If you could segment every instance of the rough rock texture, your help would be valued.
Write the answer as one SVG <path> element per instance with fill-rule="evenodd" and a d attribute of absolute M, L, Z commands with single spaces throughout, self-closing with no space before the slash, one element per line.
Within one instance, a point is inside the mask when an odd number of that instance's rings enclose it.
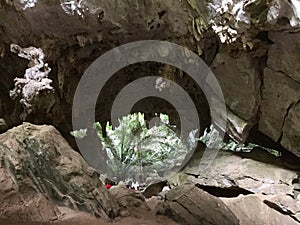
<path fill-rule="evenodd" d="M 268 61 L 267 66 L 271 69 L 278 72 L 282 72 L 286 76 L 290 77 L 296 82 L 300 83 L 300 73 L 299 75 L 300 67 L 300 63 L 299 65 L 300 57 L 299 52 L 300 48 L 299 44 L 300 34 L 297 32 L 270 32 L 268 36 L 269 38 L 274 44 L 270 46 L 268 54 Z"/>
<path fill-rule="evenodd" d="M 67 206 L 76 210 L 80 210 L 88 212 L 96 216 L 100 216 L 105 218 L 118 216 L 118 212 L 119 208 L 113 197 L 109 193 L 102 185 L 95 170 L 88 166 L 81 156 L 71 148 L 54 127 L 50 126 L 38 126 L 25 123 L 24 124 L 10 130 L 5 133 L 0 135 L 0 198 L 1 202 L 0 211 L 0 217 L 5 218 L 14 217 L 17 213 L 20 220 L 27 220 L 44 222 L 55 219 L 60 213 L 56 205 Z"/>
<path fill-rule="evenodd" d="M 17 1 L 0 1 L 0 76 L 0 117 L 4 119 L 9 127 L 21 123 L 20 116 L 22 108 L 18 100 L 13 101 L 8 97 L 9 90 L 13 89 L 13 78 L 23 76 L 27 63 L 11 53 L 8 47 L 14 43 L 24 47 L 34 46 L 42 49 L 52 70 L 48 77 L 53 81 L 55 92 L 50 101 L 42 96 L 36 106 L 36 111 L 32 112 L 26 120 L 35 123 L 52 123 L 67 137 L 72 128 L 71 123 L 71 106 L 76 87 L 84 71 L 96 58 L 112 48 L 131 41 L 150 39 L 169 40 L 187 47 L 200 54 L 207 63 L 211 65 L 223 89 L 229 114 L 229 124 L 228 133 L 240 142 L 246 141 L 250 129 L 259 125 L 258 129 L 289 150 L 299 156 L 299 117 L 298 102 L 299 70 L 300 66 L 298 49 L 299 43 L 299 36 L 296 25 L 299 25 L 299 10 L 296 6 L 297 0 L 291 3 L 281 0 L 269 4 L 265 1 L 231 1 L 237 7 L 229 7 L 225 1 L 215 1 L 208 6 L 209 1 L 174 0 L 168 1 L 155 0 L 151 1 L 125 1 L 119 2 L 102 0 L 96 1 L 86 1 L 91 13 L 87 13 L 83 16 L 75 9 L 67 15 L 58 1 L 38 1 L 33 8 L 21 10 Z M 188 92 L 196 103 L 201 119 L 201 130 L 209 124 L 209 109 L 202 92 L 189 77 L 167 66 L 150 63 L 141 66 L 135 65 L 118 72 L 105 87 L 100 95 L 96 111 L 96 119 L 103 123 L 110 119 L 110 109 L 114 98 L 121 89 L 136 78 L 155 74 L 159 74 L 176 81 Z M 156 111 L 168 113 L 176 121 L 176 113 L 170 105 L 156 99 L 152 101 L 143 101 L 134 110 L 152 114 Z M 238 40 L 234 43 L 222 44 L 215 31 L 219 34 L 228 32 L 230 27 L 235 29 Z M 219 26 L 225 28 L 218 33 L 215 28 Z M 211 20 L 211 25 L 205 20 Z"/>
<path fill-rule="evenodd" d="M 203 152 L 200 150 L 195 153 L 192 159 L 180 173 L 168 180 L 171 186 L 175 185 L 194 184 L 203 190 L 215 196 L 220 197 L 223 202 L 228 206 L 239 220 L 241 225 L 254 224 L 272 224 L 276 225 L 287 224 L 299 224 L 300 179 L 299 174 L 300 169 L 299 164 L 299 160 L 294 158 L 289 155 L 284 155 L 280 158 L 275 157 L 259 148 L 255 148 L 251 153 L 236 153 L 223 151 L 219 151 L 218 155 L 208 168 L 204 170 L 199 167 Z"/>
<path fill-rule="evenodd" d="M 254 224 L 261 225 L 265 224 L 276 225 L 284 224 L 287 225 L 294 225 L 299 224 L 299 222 L 290 217 L 279 212 L 270 207 L 262 201 L 266 198 L 264 195 L 254 195 L 242 196 L 242 195 L 236 198 L 223 198 L 222 200 L 232 211 L 237 217 L 240 221 L 240 225 L 250 225 Z"/>
<path fill-rule="evenodd" d="M 294 195 L 295 188 L 292 183 L 298 177 L 299 165 L 295 164 L 286 164 L 278 159 L 269 155 L 262 150 L 258 150 L 252 153 L 253 155 L 257 156 L 256 160 L 251 159 L 250 153 L 239 154 L 234 154 L 231 152 L 220 151 L 215 159 L 210 166 L 204 171 L 199 169 L 199 163 L 202 155 L 201 151 L 194 155 L 192 160 L 183 171 L 181 176 L 181 180 L 171 179 L 170 182 L 176 184 L 190 182 L 199 184 L 203 188 L 208 190 L 212 187 L 219 188 L 230 191 L 235 191 L 238 193 L 257 193 L 270 195 L 275 194 L 287 194 Z M 270 164 L 271 161 L 274 164 Z"/>
<path fill-rule="evenodd" d="M 203 191 L 194 185 L 183 185 L 175 188 L 166 193 L 165 197 L 165 201 L 160 206 L 159 213 L 164 214 L 168 216 L 183 225 L 205 225 L 214 224 L 223 225 L 227 224 L 234 225 L 238 225 L 239 221 L 231 211 L 226 207 L 222 201 L 215 197 Z"/>
<path fill-rule="evenodd" d="M 290 78 L 286 76 L 280 72 L 276 72 L 271 70 L 267 68 L 264 72 L 264 88 L 262 98 L 263 103 L 261 107 L 261 111 L 262 113 L 259 125 L 259 129 L 273 139 L 279 142 L 282 137 L 282 130 L 287 116 L 291 106 L 296 103 L 300 96 L 299 89 L 300 85 L 296 83 Z"/>
<path fill-rule="evenodd" d="M 151 224 L 158 224 L 162 222 L 162 220 L 167 224 L 176 224 L 172 218 L 168 219 L 171 221 L 166 220 L 163 215 L 159 215 L 153 216 L 156 214 L 157 206 L 161 201 L 152 202 L 146 201 L 144 195 L 139 191 L 132 190 L 125 187 L 119 184 L 118 186 L 114 186 L 109 189 L 109 191 L 115 198 L 120 207 L 120 217 L 125 219 L 134 218 L 145 218 L 145 221 L 150 215 L 152 218 Z M 132 224 L 131 220 L 128 224 Z"/>
<path fill-rule="evenodd" d="M 5 102 L 2 113 L 9 127 L 21 122 L 19 117 L 22 109 L 18 98 L 15 102 L 8 97 L 9 90 L 13 89 L 13 78 L 22 77 L 26 68 L 26 62 L 11 53 L 9 49 L 10 44 L 15 43 L 23 47 L 35 46 L 42 48 L 46 56 L 45 61 L 47 61 L 52 70 L 48 77 L 53 80 L 52 85 L 56 91 L 51 99 L 41 98 L 35 107 L 35 111 L 30 114 L 26 120 L 37 124 L 49 123 L 55 125 L 66 138 L 71 138 L 68 134 L 72 130 L 71 119 L 72 100 L 78 83 L 85 70 L 94 60 L 105 52 L 115 47 L 132 41 L 153 39 L 170 40 L 196 50 L 195 41 L 189 31 L 191 22 L 189 18 L 193 10 L 186 1 L 130 1 L 118 2 L 102 0 L 94 1 L 96 10 L 94 14 L 87 14 L 82 18 L 76 15 L 71 16 L 65 13 L 61 8 L 59 1 L 38 1 L 35 7 L 23 11 L 19 11 L 3 2 L 0 3 L 0 25 L 1 29 L 0 36 L 1 49 L 0 68 L 1 77 L 0 86 L 1 93 L 0 102 Z M 173 68 L 163 65 L 147 63 L 142 66 L 134 65 L 120 71 L 113 77 L 100 94 L 99 101 L 96 108 L 96 119 L 101 122 L 110 121 L 110 109 L 115 96 L 126 85 L 137 78 L 161 73 L 162 75 L 171 79 L 180 80 L 181 85 L 194 99 L 201 115 L 202 129 L 209 124 L 209 112 L 205 98 L 200 89 L 187 75 L 183 75 Z M 177 115 L 171 105 L 157 99 L 152 101 L 142 101 L 139 107 L 135 107 L 135 111 L 142 110 L 146 113 L 166 112 L 174 118 Z M 206 50 L 205 59 L 210 61 L 218 45 L 216 37 L 210 36 L 202 40 L 203 44 L 208 42 L 215 48 Z M 10 67 L 15 61 L 19 63 L 17 68 Z"/>
<path fill-rule="evenodd" d="M 273 32 L 268 36 L 274 43 L 270 48 L 268 54 L 268 68 L 265 69 L 264 74 L 264 87 L 262 95 L 261 118 L 259 124 L 259 129 L 274 140 L 279 142 L 286 148 L 300 157 L 299 148 L 300 139 L 299 132 L 299 116 L 300 86 L 300 78 L 299 74 L 300 68 L 300 59 L 299 50 L 300 43 L 298 34 L 284 32 Z"/>
<path fill-rule="evenodd" d="M 120 186 L 113 186 L 113 187 L 109 189 L 109 192 L 114 196 L 120 207 L 124 210 L 129 209 L 133 207 L 137 207 L 143 205 L 145 208 L 146 206 L 145 201 L 145 197 L 140 193 L 126 187 Z"/>
<path fill-rule="evenodd" d="M 84 71 L 94 59 L 108 50 L 121 44 L 136 40 L 150 39 L 159 35 L 163 39 L 174 36 L 180 36 L 187 33 L 188 14 L 184 11 L 180 12 L 172 10 L 172 8 L 182 8 L 183 3 L 176 1 L 171 3 L 160 1 L 156 1 L 150 2 L 145 5 L 138 2 L 124 2 L 116 4 L 108 1 L 97 1 L 100 8 L 99 14 L 89 14 L 83 19 L 76 16 L 69 16 L 62 11 L 57 1 L 40 1 L 35 8 L 26 11 L 16 12 L 15 9 L 5 4 L 1 7 L 1 27 L 6 31 L 1 33 L 1 40 L 5 46 L 3 50 L 3 56 L 1 64 L 3 76 L 9 78 L 2 81 L 6 88 L 10 88 L 12 81 L 9 79 L 20 75 L 21 68 L 17 71 L 10 71 L 8 64 L 12 58 L 17 59 L 10 53 L 7 45 L 13 42 L 16 42 L 23 46 L 32 45 L 41 46 L 45 52 L 48 61 L 53 68 L 53 74 L 49 77 L 54 80 L 56 88 L 58 101 L 70 104 L 77 84 Z M 6 24 L 13 22 L 15 17 L 19 18 L 19 22 L 8 26 Z M 129 12 L 126 19 L 122 14 L 122 12 Z M 56 112 L 57 115 L 62 112 Z M 55 111 L 52 109 L 54 116 Z"/>
<path fill-rule="evenodd" d="M 245 142 L 249 134 L 250 129 L 252 128 L 257 121 L 257 116 L 261 99 L 260 92 L 262 84 L 261 79 L 261 65 L 259 56 L 255 59 L 253 56 L 243 53 L 237 57 L 224 52 L 219 52 L 216 56 L 212 64 L 212 69 L 218 80 L 223 92 L 228 109 L 229 122 L 234 130 L 229 130 L 229 134 L 234 138 L 241 142 Z M 262 46 L 260 51 L 263 51 L 264 46 Z"/>
<path fill-rule="evenodd" d="M 286 195 L 276 195 L 274 196 L 264 196 L 264 203 L 268 205 L 270 207 L 276 210 L 281 213 L 289 216 L 299 223 L 300 223 L 300 199 L 298 198 L 295 199 L 290 196 Z"/>
<path fill-rule="evenodd" d="M 38 222 L 26 222 L 18 221 L 18 217 L 10 220 L 6 219 L 0 219 L 0 224 L 3 225 L 88 225 L 146 225 L 154 225 L 158 224 L 171 225 L 180 225 L 167 217 L 160 215 L 155 215 L 155 213 L 139 209 L 140 208 L 134 208 L 132 212 L 133 215 L 124 218 L 119 217 L 112 221 L 108 221 L 101 218 L 96 218 L 89 214 L 84 212 L 80 212 L 66 208 L 60 207 L 59 209 L 64 213 L 59 219 L 52 222 L 44 222 L 46 223 Z"/>
<path fill-rule="evenodd" d="M 154 225 L 158 224 L 171 225 L 180 225 L 166 216 L 159 215 L 155 215 L 155 213 L 154 212 L 150 212 L 142 208 L 136 207 L 131 209 L 133 210 L 130 212 L 130 216 L 124 218 L 120 217 L 119 217 L 112 221 L 105 221 L 100 218 L 93 218 L 89 215 L 82 213 L 83 212 L 77 213 L 73 212 L 73 214 L 71 214 L 69 218 L 65 218 L 64 220 L 59 221 L 46 225 Z"/>

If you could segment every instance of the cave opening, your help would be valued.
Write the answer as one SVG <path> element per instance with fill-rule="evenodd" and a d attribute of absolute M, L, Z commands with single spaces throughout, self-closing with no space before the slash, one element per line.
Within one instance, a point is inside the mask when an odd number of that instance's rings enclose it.
<path fill-rule="evenodd" d="M 198 133 L 199 137 L 210 124 L 210 109 L 206 98 L 203 92 L 197 83 L 188 75 L 169 65 L 164 65 L 160 63 L 150 62 L 144 63 L 137 63 L 124 68 L 113 75 L 106 83 L 99 94 L 95 111 L 95 120 L 101 124 L 102 133 L 104 138 L 108 137 L 107 131 L 105 128 L 107 123 L 112 124 L 111 115 L 114 102 L 119 93 L 128 85 L 141 78 L 152 76 L 157 76 L 177 83 L 188 95 L 192 100 L 197 110 L 200 126 L 200 130 Z M 142 113 L 145 118 L 148 130 L 154 125 L 160 124 L 157 120 L 160 114 L 164 114 L 168 116 L 170 124 L 175 132 L 179 135 L 179 131 L 181 130 L 181 120 L 176 107 L 166 100 L 165 99 L 153 96 L 149 96 L 141 99 L 135 103 L 130 112 L 131 116 L 135 113 Z M 183 166 L 187 163 L 186 158 L 182 158 Z M 123 116 L 128 116 L 128 114 L 124 114 Z"/>
<path fill-rule="evenodd" d="M 151 76 L 157 76 L 176 83 L 189 95 L 196 107 L 200 122 L 200 135 L 210 124 L 210 109 L 206 98 L 203 92 L 197 83 L 188 75 L 176 68 L 172 66 L 154 62 L 145 62 L 143 63 L 137 63 L 129 66 L 119 71 L 109 79 L 99 94 L 95 112 L 96 121 L 98 121 L 103 125 L 107 122 L 111 122 L 111 110 L 115 99 L 121 90 L 132 82 L 140 78 Z M 149 96 L 136 102 L 130 113 L 139 112 L 144 113 L 147 120 L 150 120 L 155 117 L 155 114 L 163 113 L 168 115 L 170 118 L 170 122 L 175 125 L 180 131 L 180 119 L 178 113 L 173 105 L 164 99 L 153 96 Z"/>

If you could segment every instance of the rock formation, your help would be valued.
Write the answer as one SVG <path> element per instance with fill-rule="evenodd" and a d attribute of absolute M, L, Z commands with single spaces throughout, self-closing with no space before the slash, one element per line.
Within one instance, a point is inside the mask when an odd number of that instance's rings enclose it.
<path fill-rule="evenodd" d="M 37 126 L 25 123 L 8 131 L 0 136 L 0 175 L 1 173 L 0 190 L 1 205 L 0 214 L 0 218 L 14 218 L 17 212 L 19 220 L 28 221 L 46 222 L 57 219 L 61 215 L 58 206 L 67 206 L 76 210 L 80 210 L 88 212 L 96 216 L 105 218 L 118 216 L 119 208 L 117 204 L 109 193 L 102 184 L 96 171 L 87 165 L 87 164 L 79 154 L 73 150 L 54 127 L 50 126 Z"/>
<path fill-rule="evenodd" d="M 98 174 L 79 156 L 59 134 L 68 140 L 72 147 L 77 148 L 74 140 L 69 134 L 72 129 L 72 104 L 76 88 L 85 71 L 94 60 L 113 48 L 129 42 L 141 40 L 166 40 L 184 46 L 201 56 L 214 73 L 222 89 L 225 98 L 227 113 L 227 135 L 239 142 L 246 142 L 250 139 L 257 139 L 271 147 L 276 146 L 285 152 L 282 158 L 267 156 L 258 149 L 248 154 L 220 153 L 207 171 L 200 171 L 198 165 L 202 152 L 196 152 L 190 164 L 169 182 L 175 184 L 193 183 L 211 194 L 222 197 L 232 197 L 221 200 L 227 205 L 226 211 L 234 223 L 239 219 L 242 225 L 253 221 L 270 224 L 268 220 L 273 217 L 275 222 L 284 220 L 286 224 L 299 223 L 299 163 L 296 158 L 300 156 L 300 78 L 299 29 L 300 7 L 298 0 L 253 0 L 249 1 L 235 0 L 170 0 L 128 1 L 88 0 L 75 1 L 63 0 L 0 0 L 0 134 L 0 181 L 0 217 L 12 218 L 18 210 L 21 219 L 47 222 L 59 217 L 62 205 L 104 217 L 117 217 L 122 198 L 105 190 L 98 178 Z M 178 83 L 192 98 L 199 112 L 201 131 L 210 125 L 210 109 L 202 90 L 192 78 L 175 68 L 157 63 L 149 62 L 129 66 L 115 73 L 99 94 L 95 115 L 96 119 L 102 123 L 110 120 L 111 109 L 114 99 L 121 90 L 135 79 L 157 74 Z M 38 68 L 37 72 L 46 73 L 46 88 L 29 90 L 32 96 L 39 96 L 34 101 L 27 97 L 34 106 L 23 116 L 24 97 L 22 85 L 15 87 L 15 78 L 25 82 L 24 75 L 30 68 Z M 166 113 L 178 125 L 178 115 L 173 106 L 165 101 L 149 97 L 135 105 L 133 111 L 142 111 L 151 115 L 156 112 Z M 34 57 L 28 62 L 11 51 L 12 44 L 20 49 L 38 49 L 44 54 L 42 62 Z M 174 196 L 168 199 L 167 211 L 181 222 L 185 219 L 178 215 L 170 205 L 183 209 L 186 202 L 178 205 Z M 215 202 L 211 196 L 193 187 L 197 195 Z M 14 87 L 17 94 L 13 100 L 9 94 Z M 54 126 L 37 126 L 27 123 L 50 124 Z M 190 220 L 195 221 L 199 215 L 194 213 Z M 145 202 L 141 199 L 138 203 L 144 206 Z M 51 90 L 55 91 L 47 94 L 44 90 Z M 286 153 L 284 148 L 293 154 Z"/>
<path fill-rule="evenodd" d="M 165 202 L 160 205 L 159 213 L 165 214 L 172 218 L 181 224 L 192 225 L 204 225 L 213 224 L 228 225 L 226 224 L 238 225 L 239 221 L 226 205 L 216 197 L 210 195 L 193 185 L 186 185 L 184 186 L 179 186 L 166 193 L 165 198 Z"/>
<path fill-rule="evenodd" d="M 35 105 L 35 109 L 25 120 L 36 123 L 50 123 L 56 126 L 69 141 L 73 139 L 68 135 L 71 130 L 71 112 L 72 100 L 78 83 L 85 70 L 96 58 L 114 47 L 133 41 L 151 39 L 170 40 L 187 47 L 200 55 L 210 65 L 222 88 L 225 98 L 228 111 L 228 134 L 240 142 L 246 141 L 251 129 L 258 130 L 293 153 L 299 156 L 299 129 L 298 110 L 299 93 L 297 69 L 299 65 L 297 27 L 299 23 L 299 10 L 296 0 L 289 4 L 282 0 L 272 1 L 271 5 L 264 1 L 252 1 L 245 3 L 241 1 L 199 1 L 187 0 L 134 2 L 126 1 L 119 3 L 111 1 L 98 1 L 86 0 L 78 2 L 74 1 L 22 1 L 16 0 L 0 2 L 1 21 L 0 46 L 1 58 L 0 62 L 1 82 L 0 114 L 9 128 L 22 122 L 20 118 L 22 108 L 17 98 L 14 102 L 7 94 L 13 89 L 13 81 L 15 77 L 22 78 L 27 64 L 10 52 L 10 45 L 14 43 L 24 47 L 34 46 L 42 49 L 52 70 L 49 76 L 55 91 L 50 100 L 42 95 Z M 167 78 L 171 77 L 191 95 L 199 110 L 201 120 L 202 130 L 209 125 L 209 109 L 201 89 L 186 75 L 166 66 L 153 63 L 148 63 L 143 66 L 131 66 L 118 72 L 105 87 L 100 96 L 96 110 L 96 119 L 102 122 L 110 120 L 110 110 L 114 98 L 123 87 L 134 79 L 162 71 Z M 154 111 L 166 112 L 176 119 L 176 112 L 164 102 L 156 100 L 144 101 L 135 109 L 150 113 Z"/>

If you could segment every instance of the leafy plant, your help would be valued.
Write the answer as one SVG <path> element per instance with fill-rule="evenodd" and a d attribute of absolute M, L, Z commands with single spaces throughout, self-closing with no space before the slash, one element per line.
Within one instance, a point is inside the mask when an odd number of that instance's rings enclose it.
<path fill-rule="evenodd" d="M 129 179 L 129 178 L 148 183 L 152 179 L 156 179 L 163 175 L 175 167 L 180 167 L 186 156 L 192 149 L 195 145 L 197 141 L 194 136 L 196 132 L 195 131 L 191 132 L 186 145 L 181 139 L 175 130 L 175 127 L 169 124 L 169 117 L 164 114 L 160 114 L 160 123 L 148 129 L 143 113 L 135 113 L 124 117 L 119 120 L 119 126 L 114 128 L 108 122 L 105 128 L 106 136 L 103 135 L 102 128 L 100 123 L 95 123 L 94 126 L 96 130 L 108 157 L 107 163 L 109 176 L 115 177 L 117 181 Z M 79 131 L 73 131 L 71 134 L 76 137 L 82 137 L 86 134 L 84 129 Z"/>
<path fill-rule="evenodd" d="M 136 180 L 137 182 L 147 184 L 156 179 L 158 179 L 167 174 L 168 176 L 176 168 L 180 168 L 186 157 L 196 145 L 198 141 L 203 142 L 207 147 L 238 152 L 249 152 L 256 147 L 263 149 L 276 156 L 280 156 L 280 152 L 276 150 L 264 147 L 251 143 L 246 145 L 237 143 L 232 140 L 225 142 L 220 136 L 218 130 L 211 125 L 209 129 L 206 129 L 203 135 L 199 138 L 196 137 L 197 130 L 191 131 L 186 142 L 183 142 L 176 131 L 175 127 L 170 125 L 168 116 L 164 114 L 160 114 L 160 123 L 148 129 L 143 113 L 135 113 L 124 117 L 119 120 L 119 126 L 115 127 L 107 123 L 105 128 L 106 136 L 104 136 L 100 123 L 95 123 L 94 126 L 106 152 L 108 157 L 107 163 L 107 176 L 114 178 L 118 181 Z M 71 132 L 72 135 L 78 138 L 86 137 L 87 129 L 80 130 Z"/>
<path fill-rule="evenodd" d="M 230 139 L 228 142 L 224 142 L 223 139 L 220 138 L 219 133 L 217 129 L 216 130 L 212 124 L 209 129 L 206 129 L 204 133 L 199 139 L 202 142 L 208 147 L 210 148 L 214 148 L 223 150 L 227 150 L 237 152 L 249 152 L 253 150 L 255 148 L 259 148 L 268 152 L 273 155 L 277 157 L 281 156 L 281 152 L 278 150 L 269 148 L 252 143 L 245 144 L 241 143 L 238 143 L 233 140 Z"/>

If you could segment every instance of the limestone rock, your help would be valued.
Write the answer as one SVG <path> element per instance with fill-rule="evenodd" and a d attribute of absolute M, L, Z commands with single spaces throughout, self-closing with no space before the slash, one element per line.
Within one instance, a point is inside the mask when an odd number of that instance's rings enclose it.
<path fill-rule="evenodd" d="M 238 225 L 239 223 L 238 219 L 235 216 L 224 204 L 221 200 L 205 192 L 197 187 L 193 185 L 185 185 L 176 187 L 167 192 L 165 196 L 165 201 L 160 207 L 159 213 L 164 214 L 168 216 L 176 221 L 181 224 L 186 225 L 205 225 L 214 224 L 223 225 L 227 224 L 234 225 Z"/>
<path fill-rule="evenodd" d="M 300 59 L 299 50 L 300 42 L 298 33 L 282 32 L 270 32 L 268 36 L 273 43 L 270 47 L 268 54 L 267 67 L 264 71 L 264 85 L 262 94 L 261 115 L 259 123 L 259 130 L 270 137 L 275 141 L 278 141 L 284 147 L 300 157 L 299 142 L 300 144 L 299 129 L 299 108 L 298 103 L 300 99 L 300 77 L 299 73 L 300 67 Z"/>
<path fill-rule="evenodd" d="M 270 207 L 282 213 L 283 214 L 288 215 L 292 218 L 299 223 L 300 223 L 300 199 L 295 199 L 288 195 L 286 195 L 280 194 L 282 195 L 268 196 L 263 196 L 264 198 L 264 203 L 268 205 Z"/>
<path fill-rule="evenodd" d="M 260 89 L 261 83 L 259 75 L 260 71 L 258 62 L 254 61 L 250 57 L 246 55 L 241 55 L 237 57 L 239 58 L 234 58 L 228 54 L 224 53 L 218 53 L 212 65 L 213 71 L 216 76 L 223 91 L 223 92 L 227 106 L 231 109 L 233 113 L 237 115 L 241 118 L 245 120 L 249 120 L 255 116 L 257 112 L 260 99 Z"/>
<path fill-rule="evenodd" d="M 145 197 L 139 192 L 132 189 L 129 189 L 126 187 L 118 185 L 119 186 L 114 186 L 109 189 L 109 193 L 110 192 L 112 196 L 114 196 L 119 205 L 124 208 L 127 208 L 135 206 L 137 207 L 138 206 L 145 204 Z"/>
<path fill-rule="evenodd" d="M 276 72 L 267 68 L 266 68 L 264 72 L 264 86 L 262 94 L 261 116 L 259 123 L 259 130 L 270 137 L 274 140 L 279 142 L 282 135 L 282 130 L 286 121 L 289 112 L 291 108 L 300 98 L 300 85 L 292 79 L 286 76 L 280 72 Z M 294 151 L 297 149 L 288 149 Z"/>
<path fill-rule="evenodd" d="M 300 53 L 299 55 L 300 47 L 300 33 L 278 32 L 270 32 L 268 36 L 270 40 L 274 42 L 274 44 L 270 46 L 268 53 L 268 57 L 267 66 L 271 69 L 275 71 L 280 72 L 291 78 L 296 82 L 300 83 L 300 73 L 299 75 L 300 67 Z"/>
<path fill-rule="evenodd" d="M 233 152 L 220 151 L 210 166 L 204 171 L 199 169 L 199 164 L 202 156 L 200 152 L 196 154 L 188 165 L 183 171 L 186 175 L 185 181 L 188 182 L 197 183 L 203 186 L 220 188 L 232 190 L 237 188 L 251 193 L 272 194 L 289 194 L 293 195 L 294 188 L 291 182 L 298 176 L 296 171 L 286 168 L 281 165 L 270 164 L 268 161 L 264 162 L 257 161 L 250 158 L 243 157 L 232 153 Z M 258 158 L 263 159 L 264 155 L 263 154 L 259 155 L 259 151 L 252 153 L 258 156 Z M 266 158 L 266 160 L 274 160 L 274 158 L 270 157 L 271 159 Z M 245 157 L 251 153 L 244 153 Z"/>
<path fill-rule="evenodd" d="M 242 195 L 236 198 L 222 198 L 222 200 L 232 211 L 237 217 L 240 221 L 240 225 L 250 225 L 257 224 L 261 225 L 265 224 L 272 225 L 283 225 L 281 224 L 290 225 L 295 225 L 299 223 L 287 215 L 284 215 L 277 211 L 271 208 L 263 202 L 264 196 L 260 195 L 252 195 L 242 196 Z"/>
<path fill-rule="evenodd" d="M 253 60 L 253 59 L 245 54 L 242 54 L 234 58 L 230 55 L 226 53 L 219 53 L 213 62 L 212 67 L 214 73 L 222 89 L 225 99 L 226 104 L 232 116 L 229 116 L 230 124 L 236 131 L 236 138 L 240 141 L 244 142 L 248 136 L 248 132 L 255 123 L 255 120 L 260 102 L 260 89 L 261 85 L 260 74 L 260 69 L 258 61 Z M 245 122 L 238 122 L 243 121 Z"/>
<path fill-rule="evenodd" d="M 134 217 L 140 218 L 142 217 L 141 213 L 150 213 L 151 211 L 150 207 L 148 205 L 145 200 L 145 198 L 141 192 L 133 190 L 134 189 L 129 189 L 125 186 L 120 185 L 116 186 L 113 186 L 108 190 L 115 199 L 120 207 L 120 216 L 123 217 L 133 216 Z"/>
<path fill-rule="evenodd" d="M 8 1 L 1 3 L 0 12 L 1 16 L 0 27 L 4 29 L 0 34 L 0 54 L 1 58 L 0 65 L 1 76 L 0 91 L 0 102 L 2 97 L 6 106 L 0 114 L 4 119 L 9 118 L 9 127 L 21 123 L 20 116 L 22 109 L 18 100 L 14 101 L 4 98 L 12 88 L 14 78 L 23 76 L 26 67 L 26 63 L 9 52 L 9 45 L 13 42 L 24 47 L 35 46 L 42 49 L 45 53 L 47 62 L 51 65 L 52 71 L 50 75 L 55 93 L 49 98 L 39 99 L 39 104 L 26 121 L 38 124 L 54 124 L 70 143 L 76 148 L 74 141 L 69 134 L 72 122 L 72 102 L 78 83 L 88 66 L 98 57 L 113 48 L 132 41 L 149 40 L 161 40 L 182 39 L 180 42 L 195 48 L 194 42 L 188 29 L 191 25 L 190 16 L 193 10 L 186 1 L 171 0 L 167 1 L 156 0 L 152 1 L 126 1 L 118 2 L 102 0 L 96 1 L 89 1 L 90 10 L 83 17 L 76 15 L 70 15 L 64 12 L 59 1 L 38 1 L 34 8 L 30 9 L 17 11 L 13 4 L 5 4 L 13 1 Z M 103 90 L 104 96 L 100 96 L 96 109 L 96 120 L 105 123 L 111 118 L 110 108 L 117 93 L 127 84 L 139 77 L 159 73 L 161 67 L 151 65 L 151 69 L 144 64 L 142 66 L 127 68 L 108 82 L 108 91 Z M 203 111 L 198 96 L 202 95 L 192 90 L 188 91 L 194 95 L 200 110 L 208 113 L 208 109 Z M 153 112 L 161 111 L 164 104 L 160 103 L 158 109 Z M 69 3 L 70 8 L 75 1 L 60 1 Z M 189 36 L 191 43 L 185 41 L 185 36 Z M 170 72 L 166 76 L 173 76 L 174 74 Z M 171 113 L 170 108 L 164 107 Z M 150 105 L 142 103 L 145 107 Z M 80 1 L 81 4 L 86 1 Z M 203 101 L 206 99 L 202 96 Z M 153 110 L 152 106 L 148 107 Z"/>
<path fill-rule="evenodd" d="M 171 40 L 196 52 L 210 65 L 217 77 L 224 92 L 229 115 L 229 133 L 241 142 L 247 139 L 249 130 L 258 123 L 260 112 L 259 130 L 299 156 L 298 144 L 299 140 L 296 102 L 300 99 L 295 90 L 299 90 L 299 33 L 289 25 L 297 25 L 299 14 L 296 0 L 291 2 L 281 0 L 273 1 L 268 4 L 264 1 L 254 1 L 244 2 L 240 0 L 230 1 L 180 1 L 176 0 L 168 1 L 157 0 L 149 1 L 127 1 L 119 2 L 103 0 L 95 1 L 80 1 L 80 4 L 88 2 L 89 11 L 78 15 L 77 7 L 73 8 L 74 1 L 67 1 L 72 12 L 65 13 L 59 1 L 38 1 L 32 9 L 20 10 L 15 3 L 20 1 L 1 1 L 0 10 L 0 25 L 2 32 L 0 32 L 0 69 L 1 73 L 0 94 L 0 113 L 10 127 L 22 123 L 19 117 L 22 110 L 19 101 L 12 101 L 8 96 L 9 91 L 13 86 L 13 78 L 22 76 L 26 68 L 26 63 L 9 52 L 9 44 L 15 43 L 25 47 L 35 46 L 44 50 L 47 60 L 52 67 L 51 78 L 56 92 L 47 98 L 43 96 L 35 110 L 27 120 L 39 124 L 54 124 L 75 147 L 74 140 L 68 135 L 71 129 L 72 101 L 78 83 L 87 67 L 97 58 L 109 50 L 128 42 L 140 40 Z M 202 92 L 187 76 L 175 70 L 166 72 L 155 64 L 134 66 L 121 71 L 108 82 L 107 89 L 103 90 L 96 108 L 96 119 L 104 123 L 109 120 L 111 115 L 110 108 L 117 93 L 132 80 L 145 76 L 162 73 L 175 79 L 178 84 L 185 88 L 197 105 L 202 131 L 209 125 L 209 108 Z M 177 114 L 161 100 L 160 104 L 139 102 L 143 107 L 136 109 L 141 111 L 145 108 L 166 113 L 176 118 Z M 223 34 L 231 30 L 232 38 L 241 37 L 236 43 L 222 44 L 215 33 L 216 26 L 221 29 L 216 33 Z M 203 29 L 207 18 L 216 23 L 205 34 Z M 265 74 L 261 71 L 266 67 Z M 261 96 L 262 83 L 264 88 Z M 226 11 L 220 13 L 220 8 Z M 232 33 L 234 27 L 237 33 Z M 296 125 L 289 129 L 291 124 Z"/>
<path fill-rule="evenodd" d="M 155 212 L 157 212 L 159 206 L 162 201 L 160 197 L 156 196 L 152 196 L 151 198 L 146 199 L 147 206 L 151 209 L 149 210 L 151 210 Z"/>
<path fill-rule="evenodd" d="M 298 101 L 297 103 L 292 105 L 289 110 L 286 116 L 285 122 L 282 131 L 282 137 L 281 142 L 282 146 L 289 150 L 293 153 L 299 157 L 300 157 L 300 109 L 300 105 Z"/>
<path fill-rule="evenodd" d="M 50 126 L 40 126 L 24 123 L 24 124 L 14 128 L 0 135 L 0 172 L 1 176 L 0 187 L 1 192 L 0 197 L 1 201 L 0 212 L 0 217 L 9 217 L 18 214 L 18 205 L 28 205 L 28 211 L 20 212 L 20 220 L 26 220 L 31 219 L 41 222 L 49 221 L 59 214 L 55 205 L 62 205 L 70 207 L 76 210 L 80 210 L 88 212 L 96 216 L 107 217 L 114 217 L 118 215 L 118 206 L 111 195 L 102 185 L 95 170 L 88 166 L 81 156 L 71 148 L 54 127 Z"/>

